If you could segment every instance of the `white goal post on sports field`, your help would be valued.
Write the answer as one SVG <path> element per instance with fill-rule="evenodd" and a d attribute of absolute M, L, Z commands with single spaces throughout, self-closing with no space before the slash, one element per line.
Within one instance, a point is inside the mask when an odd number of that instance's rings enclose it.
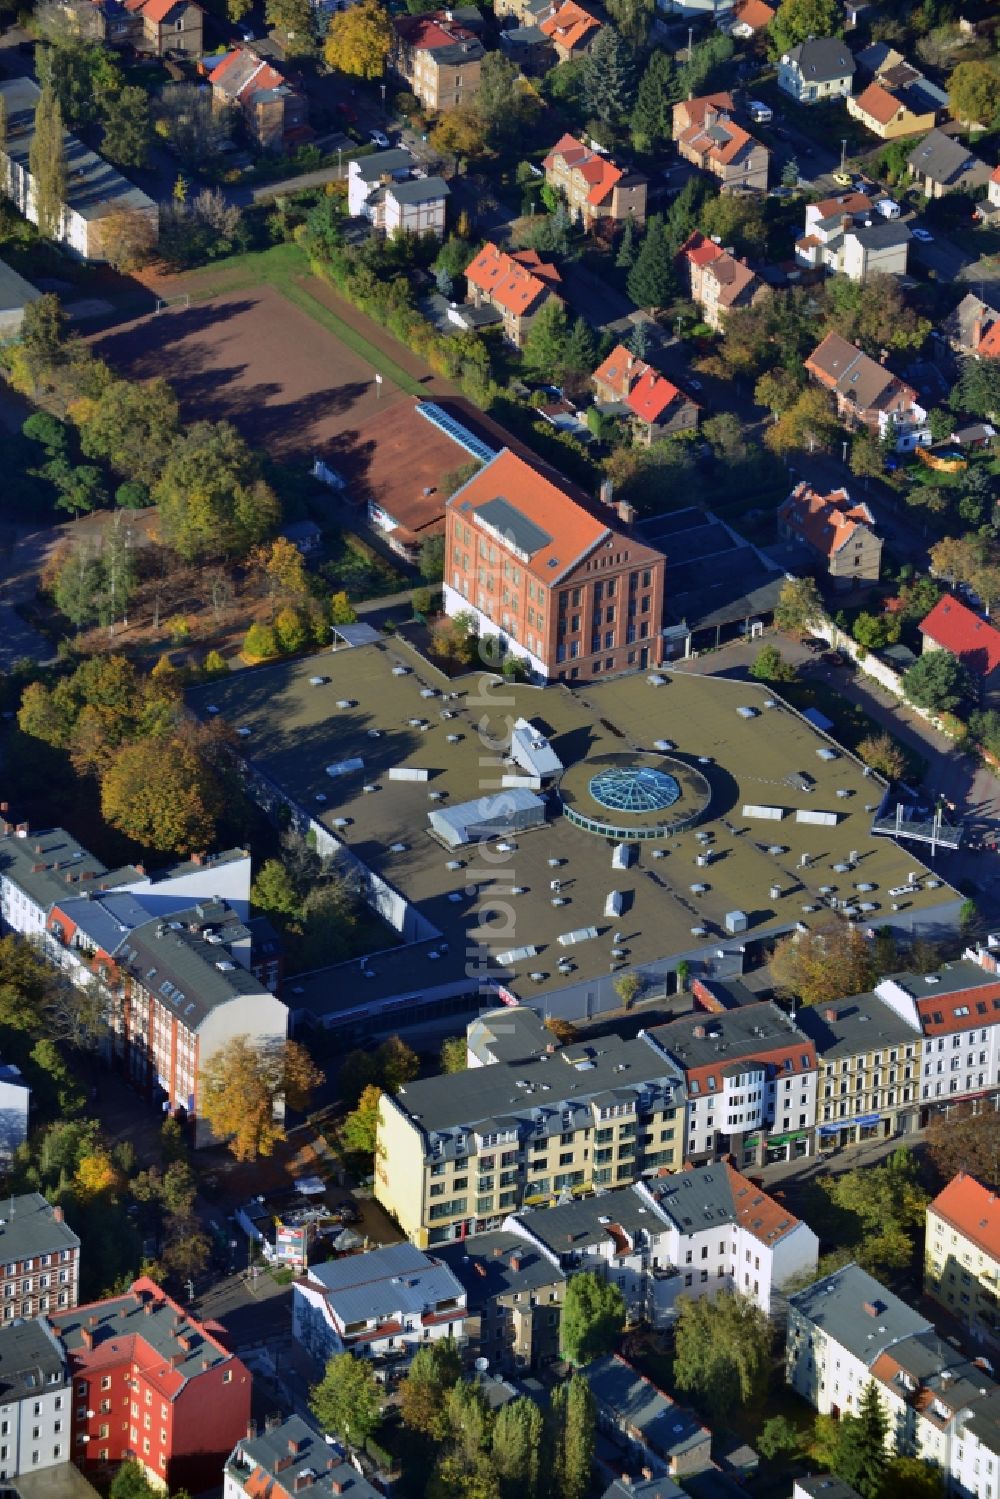
<path fill-rule="evenodd" d="M 170 310 L 190 308 L 190 294 L 185 293 L 165 298 L 157 298 L 154 315 Z"/>

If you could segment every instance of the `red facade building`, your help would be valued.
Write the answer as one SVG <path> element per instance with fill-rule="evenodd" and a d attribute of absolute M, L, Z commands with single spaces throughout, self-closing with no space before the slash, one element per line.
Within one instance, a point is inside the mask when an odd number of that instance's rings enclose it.
<path fill-rule="evenodd" d="M 154 1484 L 198 1492 L 217 1483 L 222 1467 L 237 1442 L 246 1435 L 251 1407 L 251 1377 L 245 1366 L 220 1342 L 218 1324 L 196 1322 L 149 1278 L 139 1278 L 125 1295 L 49 1316 L 49 1323 L 67 1351 L 72 1383 L 73 1460 L 85 1471 L 134 1458 Z"/>

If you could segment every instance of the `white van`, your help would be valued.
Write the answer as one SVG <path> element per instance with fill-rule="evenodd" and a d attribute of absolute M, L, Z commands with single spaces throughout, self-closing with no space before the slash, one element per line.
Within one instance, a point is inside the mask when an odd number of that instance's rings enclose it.
<path fill-rule="evenodd" d="M 889 220 L 894 220 L 899 218 L 901 214 L 901 209 L 900 205 L 890 198 L 884 197 L 877 201 L 875 205 L 876 211 Z"/>
<path fill-rule="evenodd" d="M 749 108 L 749 113 L 753 123 L 760 124 L 765 124 L 771 122 L 773 118 L 773 110 L 765 103 L 758 101 L 750 101 Z"/>

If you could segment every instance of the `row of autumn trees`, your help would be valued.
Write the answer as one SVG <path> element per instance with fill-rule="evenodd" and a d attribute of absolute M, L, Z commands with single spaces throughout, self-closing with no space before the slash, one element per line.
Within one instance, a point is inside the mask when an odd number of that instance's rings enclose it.
<path fill-rule="evenodd" d="M 173 390 L 162 378 L 140 383 L 122 379 L 78 338 L 67 336 L 65 316 L 56 297 L 48 293 L 26 307 L 21 340 L 4 354 L 10 383 L 70 430 L 60 435 L 51 424 L 36 436 L 52 457 L 66 461 L 75 441 L 84 460 L 91 460 L 91 472 L 59 486 L 57 469 L 51 476 L 61 493 L 57 503 L 77 514 L 105 502 L 110 481 L 117 481 L 116 504 L 129 508 L 155 503 L 160 538 L 178 557 L 187 562 L 242 558 L 278 526 L 281 512 L 277 497 L 264 477 L 261 456 L 245 442 L 230 423 L 202 421 L 184 427 Z"/>

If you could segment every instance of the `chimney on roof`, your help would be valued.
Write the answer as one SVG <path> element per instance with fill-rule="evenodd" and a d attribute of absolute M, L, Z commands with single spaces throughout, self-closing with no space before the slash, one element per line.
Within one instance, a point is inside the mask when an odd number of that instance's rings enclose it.
<path fill-rule="evenodd" d="M 16 835 L 20 837 L 28 837 L 30 832 L 30 826 L 28 822 L 24 822 L 16 825 L 15 830 Z"/>
<path fill-rule="evenodd" d="M 144 1299 L 143 1310 L 145 1315 L 151 1315 L 155 1307 L 154 1298 Z"/>
<path fill-rule="evenodd" d="M 80 1331 L 81 1341 L 84 1347 L 90 1351 L 93 1347 L 93 1336 L 89 1327 L 81 1327 Z"/>
<path fill-rule="evenodd" d="M 827 1008 L 823 1013 L 824 1019 L 829 1023 L 835 1022 L 837 1018 L 837 1013 L 835 1009 L 831 1008 Z"/>
<path fill-rule="evenodd" d="M 704 1025 L 699 1023 L 694 1026 L 692 1033 L 694 1038 L 699 1039 L 704 1039 L 706 1035 L 706 1030 Z"/>
<path fill-rule="evenodd" d="M 45 869 L 44 863 L 34 863 L 31 868 L 31 873 L 34 874 L 41 872 Z"/>
<path fill-rule="evenodd" d="M 170 1361 L 171 1367 L 177 1368 L 184 1362 L 186 1356 L 184 1352 L 176 1352 L 171 1355 Z"/>
<path fill-rule="evenodd" d="M 285 1470 L 292 1465 L 293 1458 L 285 1453 L 275 1461 L 274 1466 L 275 1473 L 279 1473 Z"/>
<path fill-rule="evenodd" d="M 43 851 L 43 846 L 39 843 L 34 846 L 34 852 L 37 854 L 41 854 Z"/>
<path fill-rule="evenodd" d="M 509 1265 L 512 1272 L 519 1272 L 522 1264 L 522 1258 L 519 1251 L 515 1251 L 510 1255 Z"/>
<path fill-rule="evenodd" d="M 137 873 L 144 877 L 145 877 L 147 872 L 145 867 L 142 863 L 138 863 L 134 866 Z"/>
<path fill-rule="evenodd" d="M 298 1492 L 312 1484 L 314 1475 L 310 1470 L 306 1469 L 295 1476 L 293 1487 L 293 1492 Z"/>
<path fill-rule="evenodd" d="M 248 1420 L 246 1430 L 246 1439 L 251 1440 L 257 1436 L 257 1424 L 252 1418 Z"/>
<path fill-rule="evenodd" d="M 299 1441 L 293 1437 L 289 1437 L 287 1446 L 289 1454 L 294 1456 L 299 1453 L 301 1445 Z"/>
<path fill-rule="evenodd" d="M 553 1042 L 549 1042 L 546 1046 L 545 1051 L 547 1055 L 551 1055 L 555 1053 L 556 1049 L 556 1044 Z"/>
<path fill-rule="evenodd" d="M 330 1486 L 333 1493 L 339 1495 L 344 1492 L 345 1484 L 339 1479 L 333 1478 L 331 1481 Z M 332 1459 L 330 1465 L 332 1467 Z"/>
<path fill-rule="evenodd" d="M 191 862 L 198 866 L 204 865 L 206 860 L 206 856 L 204 852 L 195 852 L 191 854 Z"/>
<path fill-rule="evenodd" d="M 93 1330 L 97 1328 L 99 1319 L 96 1315 L 91 1315 L 87 1320 L 87 1325 L 89 1329 Z"/>
<path fill-rule="evenodd" d="M 878 1302 L 866 1302 L 864 1305 L 864 1310 L 867 1315 L 873 1318 L 877 1318 L 880 1314 L 880 1307 Z"/>
<path fill-rule="evenodd" d="M 64 1220 L 64 1211 L 62 1207 L 57 1205 L 52 1208 L 52 1218 L 55 1223 L 62 1223 Z"/>
<path fill-rule="evenodd" d="M 651 1481 L 654 1475 L 652 1469 L 648 1466 L 644 1466 L 641 1471 L 643 1479 L 647 1481 Z"/>
<path fill-rule="evenodd" d="M 494 1246 L 494 1257 L 502 1257 L 503 1251 L 500 1246 Z"/>

